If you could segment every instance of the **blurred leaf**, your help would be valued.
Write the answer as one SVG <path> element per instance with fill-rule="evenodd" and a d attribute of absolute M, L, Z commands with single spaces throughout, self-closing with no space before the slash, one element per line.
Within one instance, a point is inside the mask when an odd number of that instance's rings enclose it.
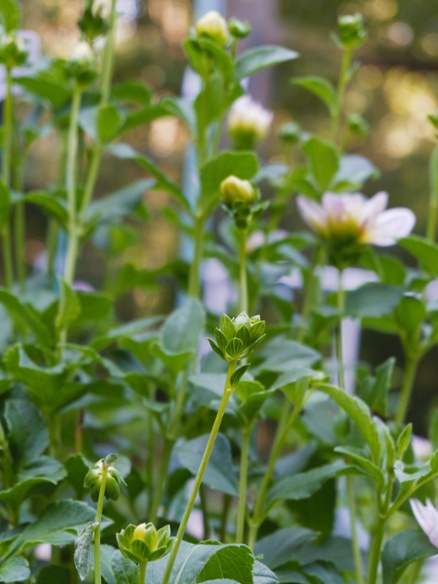
<path fill-rule="evenodd" d="M 264 69 L 295 59 L 299 56 L 297 52 L 280 46 L 271 46 L 267 45 L 253 48 L 246 51 L 237 58 L 235 66 L 235 76 L 238 81 Z"/>
<path fill-rule="evenodd" d="M 156 186 L 156 181 L 149 179 L 141 179 L 131 184 L 124 187 L 106 196 L 92 202 L 89 207 L 87 213 L 88 218 L 92 218 L 96 215 L 98 223 L 108 223 L 113 224 L 119 221 L 132 212 L 134 208 L 142 202 L 144 193 Z"/>
<path fill-rule="evenodd" d="M 245 152 L 223 151 L 202 166 L 200 176 L 202 197 L 206 200 L 216 198 L 219 194 L 221 182 L 230 175 L 234 175 L 241 179 L 250 179 L 255 176 L 258 170 L 258 163 L 257 156 L 252 152 Z"/>
<path fill-rule="evenodd" d="M 96 126 L 97 134 L 101 142 L 106 143 L 110 142 L 117 134 L 119 129 L 123 122 L 123 117 L 118 108 L 112 104 L 106 104 L 98 106 L 96 120 Z"/>
<path fill-rule="evenodd" d="M 392 357 L 387 360 L 376 368 L 376 376 L 374 377 L 368 376 L 362 383 L 360 392 L 360 396 L 368 405 L 372 410 L 384 418 L 387 416 L 387 400 L 391 382 L 392 375 L 396 360 Z"/>
<path fill-rule="evenodd" d="M 83 530 L 74 541 L 74 564 L 81 580 L 85 580 L 88 575 L 90 566 L 90 549 L 95 530 L 95 525 L 93 521 L 87 524 Z"/>
<path fill-rule="evenodd" d="M 410 236 L 398 240 L 399 245 L 411 253 L 419 262 L 422 268 L 432 277 L 438 277 L 438 245 L 418 236 Z"/>
<path fill-rule="evenodd" d="M 215 442 L 203 479 L 203 483 L 215 490 L 232 495 L 238 495 L 238 482 L 236 474 L 234 470 L 231 448 L 229 441 L 224 435 L 219 433 Z M 176 446 L 176 453 L 182 465 L 189 470 L 194 476 L 197 473 L 205 450 L 209 435 L 204 435 Z"/>
<path fill-rule="evenodd" d="M 64 228 L 68 225 L 68 212 L 66 202 L 59 191 L 52 191 L 32 191 L 25 196 L 25 201 L 36 204 L 44 210 L 48 212 L 51 216 L 55 217 Z"/>
<path fill-rule="evenodd" d="M 404 332 L 408 341 L 410 340 L 416 344 L 418 340 L 423 323 L 427 315 L 426 307 L 423 301 L 411 295 L 404 295 L 401 299 L 395 310 L 395 317 L 399 326 Z"/>
<path fill-rule="evenodd" d="M 304 76 L 302 77 L 295 77 L 291 79 L 291 84 L 297 85 L 306 89 L 312 93 L 324 102 L 328 108 L 332 116 L 337 112 L 337 98 L 336 91 L 331 82 L 322 77 L 314 76 Z"/>
<path fill-rule="evenodd" d="M 76 320 L 72 323 L 71 330 L 76 330 L 91 324 L 105 324 L 111 322 L 113 306 L 112 298 L 108 295 L 94 292 L 84 292 L 76 289 L 76 295 L 80 305 L 80 312 Z"/>
<path fill-rule="evenodd" d="M 21 557 L 12 557 L 0 563 L 0 582 L 7 584 L 13 584 L 16 582 L 22 582 L 29 579 L 30 575 L 30 571 L 28 562 L 25 558 Z"/>
<path fill-rule="evenodd" d="M 302 549 L 305 545 L 315 540 L 319 536 L 316 532 L 300 527 L 292 527 L 278 530 L 271 534 L 261 539 L 256 543 L 254 551 L 257 556 L 261 556 L 268 567 L 274 570 L 285 564 L 295 558 L 298 551 Z"/>
<path fill-rule="evenodd" d="M 397 534 L 387 541 L 383 549 L 382 555 L 383 577 L 383 584 L 396 584 L 400 579 L 407 566 L 411 563 L 418 560 L 423 560 L 437 554 L 438 552 L 437 548 L 433 546 L 423 532 L 417 531 L 409 530 Z"/>
<path fill-rule="evenodd" d="M 76 294 L 63 278 L 59 278 L 60 288 L 60 297 L 58 305 L 58 310 L 55 321 L 55 326 L 59 334 L 64 330 L 67 330 L 68 326 L 78 317 L 81 311 L 81 307 Z"/>
<path fill-rule="evenodd" d="M 201 135 L 205 128 L 206 128 L 214 121 L 222 117 L 223 116 L 224 102 L 224 86 L 222 78 L 217 75 L 209 77 L 208 81 L 199 93 L 195 101 L 195 110 L 197 115 L 198 129 L 198 134 Z"/>
<path fill-rule="evenodd" d="M 82 454 L 78 453 L 69 456 L 65 462 L 64 465 L 67 472 L 67 478 L 69 482 L 74 488 L 78 498 L 82 497 L 85 491 L 85 489 L 83 485 L 85 476 L 92 465 Z"/>
<path fill-rule="evenodd" d="M 4 417 L 7 428 L 8 441 L 13 454 L 14 461 L 18 468 L 23 467 L 31 463 L 41 455 L 46 449 L 49 443 L 49 436 L 45 421 L 41 413 L 32 402 L 22 399 L 9 399 L 5 401 Z"/>
<path fill-rule="evenodd" d="M 142 82 L 137 80 L 133 80 L 131 81 L 125 81 L 116 85 L 112 88 L 111 95 L 113 99 L 124 101 L 131 101 L 140 105 L 146 106 L 150 103 L 153 91 Z"/>
<path fill-rule="evenodd" d="M 29 92 L 50 105 L 53 109 L 57 110 L 66 104 L 71 97 L 71 91 L 67 82 L 65 71 L 65 62 L 60 60 L 50 62 L 48 69 L 32 71 L 32 75 L 14 77 L 14 83 L 23 87 Z"/>
<path fill-rule="evenodd" d="M 196 299 L 187 299 L 183 306 L 173 311 L 166 319 L 160 334 L 160 343 L 162 347 L 167 353 L 172 354 L 189 351 L 195 353 L 198 349 L 199 342 L 205 326 L 205 310 L 202 304 Z"/>
<path fill-rule="evenodd" d="M 51 565 L 47 565 L 42 567 L 38 574 L 36 584 L 53 584 L 68 583 L 70 582 L 69 578 L 71 573 L 70 569 L 61 566 Z"/>
<path fill-rule="evenodd" d="M 0 178 L 0 233 L 4 230 L 9 221 L 11 208 L 11 195 L 10 190 L 7 186 L 2 178 Z"/>
<path fill-rule="evenodd" d="M 328 142 L 324 141 L 317 137 L 313 136 L 304 143 L 303 142 L 302 148 L 309 160 L 311 170 L 317 184 L 319 185 L 321 194 L 328 190 L 329 186 L 332 182 L 338 170 L 339 166 L 338 154 L 333 146 Z"/>
<path fill-rule="evenodd" d="M 115 550 L 111 558 L 111 565 L 115 578 L 116 584 L 137 584 L 139 580 L 139 571 L 138 567 L 135 563 L 128 559 L 123 556 L 119 550 Z"/>
<path fill-rule="evenodd" d="M 346 300 L 346 306 L 345 311 L 347 315 L 359 317 L 372 317 L 376 318 L 391 314 L 392 310 L 397 306 L 403 294 L 403 288 L 400 286 L 395 286 L 378 283 L 368 283 L 348 293 Z"/>
<path fill-rule="evenodd" d="M 369 178 L 378 178 L 379 174 L 380 174 L 377 168 L 366 158 L 360 155 L 347 154 L 342 156 L 339 161 L 339 168 L 333 180 L 333 187 L 335 190 L 339 190 L 338 185 L 345 184 L 346 186 L 345 190 L 360 189 Z"/>
<path fill-rule="evenodd" d="M 3 24 L 5 31 L 8 32 L 16 31 L 20 26 L 21 17 L 20 6 L 18 2 L 14 0 L 0 0 L 0 14 Z"/>

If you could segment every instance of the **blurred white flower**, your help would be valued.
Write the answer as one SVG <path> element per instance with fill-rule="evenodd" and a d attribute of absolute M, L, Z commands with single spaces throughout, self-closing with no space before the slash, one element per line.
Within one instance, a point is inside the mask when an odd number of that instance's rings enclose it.
<path fill-rule="evenodd" d="M 421 528 L 428 537 L 431 544 L 438 548 L 438 511 L 429 499 L 426 500 L 426 505 L 423 505 L 418 499 L 411 499 L 410 502 L 411 508 L 416 520 Z"/>
<path fill-rule="evenodd" d="M 237 147 L 249 148 L 266 137 L 274 115 L 271 111 L 264 108 L 258 103 L 253 100 L 248 94 L 237 99 L 232 106 L 228 116 L 227 127 L 230 136 Z"/>
<path fill-rule="evenodd" d="M 89 43 L 85 41 L 80 41 L 76 46 L 72 52 L 68 61 L 82 63 L 87 63 L 94 62 L 95 58 L 93 51 Z"/>
<path fill-rule="evenodd" d="M 312 200 L 301 196 L 296 199 L 300 213 L 308 225 L 319 235 L 330 242 L 344 243 L 371 244 L 384 247 L 393 245 L 397 240 L 408 235 L 413 229 L 415 222 L 415 214 L 408 208 L 395 208 L 385 211 L 388 200 L 388 193 L 380 192 L 368 199 L 359 193 L 342 194 L 324 193 L 321 205 Z"/>
<path fill-rule="evenodd" d="M 104 19 L 108 19 L 111 13 L 112 0 L 94 0 L 92 4 L 92 12 L 94 16 L 99 15 Z"/>
<path fill-rule="evenodd" d="M 209 11 L 200 18 L 198 20 L 195 25 L 195 29 L 198 36 L 205 36 L 222 46 L 225 44 L 229 37 L 229 32 L 226 20 L 216 11 Z"/>

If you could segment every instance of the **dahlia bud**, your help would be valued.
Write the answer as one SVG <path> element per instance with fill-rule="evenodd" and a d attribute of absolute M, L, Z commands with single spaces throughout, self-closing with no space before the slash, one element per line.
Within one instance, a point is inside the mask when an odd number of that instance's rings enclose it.
<path fill-rule="evenodd" d="M 127 558 L 137 563 L 147 562 L 160 559 L 169 553 L 175 543 L 175 538 L 171 536 L 170 526 L 167 525 L 157 530 L 152 523 L 142 523 L 136 526 L 130 523 L 126 528 L 116 535 L 119 548 L 122 554 Z"/>
<path fill-rule="evenodd" d="M 250 181 L 240 179 L 234 175 L 230 175 L 221 182 L 220 189 L 223 201 L 226 205 L 232 207 L 234 203 L 238 202 L 247 203 L 251 203 L 258 199 L 258 194 L 256 189 Z"/>
<path fill-rule="evenodd" d="M 87 85 L 93 81 L 97 73 L 96 59 L 92 49 L 89 43 L 85 41 L 81 41 L 75 48 L 72 53 L 66 64 L 66 68 L 67 74 L 81 85 Z"/>
<path fill-rule="evenodd" d="M 28 57 L 28 53 L 24 39 L 17 37 L 15 33 L 9 33 L 3 35 L 0 39 L 0 64 L 4 65 L 7 70 L 23 65 Z"/>
<path fill-rule="evenodd" d="M 229 134 L 237 149 L 248 149 L 252 148 L 259 142 L 265 138 L 267 134 L 273 118 L 272 112 L 264 108 L 249 96 L 245 95 L 236 100 L 230 110 L 228 117 L 227 128 Z"/>
<path fill-rule="evenodd" d="M 221 316 L 219 328 L 215 328 L 215 336 L 216 344 L 210 338 L 208 340 L 213 350 L 224 360 L 230 363 L 245 358 L 254 351 L 265 335 L 265 329 L 266 323 L 260 319 L 259 315 L 249 317 L 244 311 L 231 320 L 225 313 Z"/>
<path fill-rule="evenodd" d="M 109 455 L 104 459 L 99 460 L 86 474 L 84 480 L 84 487 L 90 490 L 90 495 L 93 501 L 97 501 L 102 483 L 103 478 L 106 472 L 105 496 L 109 499 L 117 500 L 120 494 L 120 483 L 126 484 L 125 483 L 119 472 L 111 463 L 115 461 L 117 455 Z"/>
<path fill-rule="evenodd" d="M 234 38 L 242 39 L 246 37 L 250 34 L 252 29 L 250 25 L 247 21 L 242 21 L 236 18 L 231 18 L 228 23 L 229 32 Z"/>
<path fill-rule="evenodd" d="M 288 144 L 295 144 L 300 141 L 301 136 L 301 132 L 300 128 L 298 124 L 294 122 L 287 122 L 282 125 L 280 132 L 280 137 L 282 141 Z"/>
<path fill-rule="evenodd" d="M 208 38 L 220 46 L 224 46 L 229 38 L 229 32 L 226 20 L 216 11 L 209 11 L 198 20 L 195 25 L 196 34 L 200 37 L 206 37 Z"/>
<path fill-rule="evenodd" d="M 355 48 L 363 44 L 366 38 L 366 32 L 364 27 L 363 16 L 359 13 L 352 15 L 346 15 L 338 17 L 338 40 L 344 48 Z"/>

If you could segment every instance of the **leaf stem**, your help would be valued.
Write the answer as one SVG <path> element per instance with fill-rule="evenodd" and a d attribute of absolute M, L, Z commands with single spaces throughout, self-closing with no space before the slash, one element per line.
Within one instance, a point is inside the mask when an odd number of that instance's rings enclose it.
<path fill-rule="evenodd" d="M 248 290 L 247 279 L 246 257 L 246 252 L 247 230 L 239 230 L 240 239 L 239 254 L 239 298 L 240 312 L 248 313 Z"/>
<path fill-rule="evenodd" d="M 11 166 L 12 125 L 13 106 L 12 97 L 12 76 L 11 71 L 8 67 L 6 78 L 6 93 L 4 103 L 4 120 L 3 129 L 2 178 L 5 186 L 8 190 L 10 186 Z M 5 286 L 8 290 L 12 290 L 14 276 L 13 271 L 10 228 L 9 220 L 5 220 L 2 230 L 3 256 L 5 281 Z"/>
<path fill-rule="evenodd" d="M 400 425 L 404 423 L 409 404 L 419 360 L 420 359 L 416 352 L 405 351 L 406 358 L 406 362 L 401 391 L 400 398 L 395 418 L 395 422 Z"/>
<path fill-rule="evenodd" d="M 432 152 L 430 160 L 430 192 L 429 209 L 427 223 L 426 236 L 429 241 L 435 242 L 436 234 L 436 225 L 438 210 L 438 146 L 436 146 Z"/>
<path fill-rule="evenodd" d="M 348 78 L 348 71 L 351 63 L 352 55 L 352 47 L 345 47 L 344 49 L 338 83 L 337 92 L 336 110 L 332 117 L 332 121 L 331 138 L 334 145 L 337 146 L 339 142 L 340 134 L 340 126 L 343 98 Z"/>
<path fill-rule="evenodd" d="M 108 471 L 108 465 L 104 460 L 101 470 L 101 482 L 98 499 L 95 522 L 94 549 L 94 584 L 101 584 L 101 573 L 100 548 L 101 524 L 104 500 Z"/>
<path fill-rule="evenodd" d="M 240 464 L 239 494 L 238 503 L 237 523 L 236 528 L 236 543 L 244 543 L 245 516 L 246 510 L 246 495 L 247 487 L 248 465 L 248 458 L 250 438 L 251 437 L 252 423 L 251 426 L 244 428 L 242 435 L 242 444 Z"/>
<path fill-rule="evenodd" d="M 370 549 L 369 559 L 368 564 L 368 584 L 376 584 L 377 580 L 379 564 L 380 563 L 381 549 L 382 544 L 384 535 L 385 523 L 384 519 L 379 517 L 380 520 L 378 521 L 375 532 L 374 532 Z"/>
<path fill-rule="evenodd" d="M 237 360 L 228 364 L 228 370 L 222 398 L 213 426 L 208 439 L 207 443 L 194 483 L 193 487 L 176 536 L 175 544 L 171 552 L 166 568 L 162 582 L 162 584 L 168 584 L 180 545 L 185 532 L 188 521 L 194 506 L 197 495 L 205 473 L 222 420 L 229 398 L 232 394 L 233 388 L 230 383 L 231 377 L 236 368 Z"/>

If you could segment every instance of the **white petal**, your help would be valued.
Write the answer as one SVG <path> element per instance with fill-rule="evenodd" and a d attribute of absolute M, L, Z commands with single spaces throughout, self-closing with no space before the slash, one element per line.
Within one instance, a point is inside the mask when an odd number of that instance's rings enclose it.
<path fill-rule="evenodd" d="M 302 196 L 297 196 L 297 205 L 300 213 L 305 222 L 313 229 L 319 233 L 324 232 L 326 227 L 326 215 L 325 211 L 319 204 L 314 201 Z"/>
<path fill-rule="evenodd" d="M 383 212 L 386 208 L 388 200 L 388 195 L 385 191 L 380 191 L 371 198 L 366 201 L 364 205 L 363 212 L 363 219 L 366 221 L 371 221 L 378 217 L 379 214 Z"/>
<path fill-rule="evenodd" d="M 415 215 L 410 209 L 404 208 L 395 208 L 382 212 L 372 224 L 368 226 L 364 234 L 363 241 L 380 246 L 392 246 L 397 240 L 406 236 L 411 232 L 415 224 L 416 219 Z"/>
<path fill-rule="evenodd" d="M 419 525 L 427 536 L 432 544 L 433 545 L 438 548 L 438 511 L 428 498 L 425 506 L 419 501 L 413 498 L 410 502 L 413 513 Z"/>

